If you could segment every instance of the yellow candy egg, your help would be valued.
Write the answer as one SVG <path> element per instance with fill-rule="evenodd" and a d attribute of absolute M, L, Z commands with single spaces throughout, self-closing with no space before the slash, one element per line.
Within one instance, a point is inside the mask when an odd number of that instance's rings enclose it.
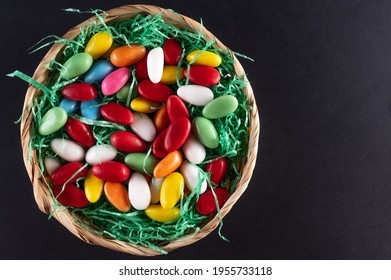
<path fill-rule="evenodd" d="M 186 60 L 189 62 L 194 61 L 192 65 L 202 65 L 206 66 L 217 67 L 221 64 L 222 60 L 220 56 L 219 55 L 209 51 L 203 51 L 196 59 L 196 57 L 201 50 L 194 50 L 187 55 Z"/>
<path fill-rule="evenodd" d="M 162 184 L 161 188 L 160 197 L 160 201 L 162 208 L 166 209 L 170 209 L 173 208 L 180 199 L 184 188 L 184 178 L 181 174 L 177 172 L 173 172 L 165 178 Z"/>
<path fill-rule="evenodd" d="M 166 65 L 163 69 L 163 74 L 161 79 L 160 82 L 166 84 L 170 85 L 176 83 L 178 76 L 178 80 L 182 80 L 184 77 L 184 70 L 182 67 Z"/>
<path fill-rule="evenodd" d="M 109 50 L 112 45 L 113 41 L 113 39 L 110 34 L 106 31 L 102 32 L 100 32 L 93 35 L 87 44 L 85 50 L 86 53 L 90 54 L 93 58 L 93 59 L 97 59 L 103 55 Z"/>
<path fill-rule="evenodd" d="M 137 112 L 144 113 L 151 113 L 156 111 L 161 107 L 161 103 L 148 100 L 142 97 L 137 97 L 132 101 L 130 105 L 131 109 Z"/>
<path fill-rule="evenodd" d="M 174 221 L 178 219 L 180 215 L 180 210 L 179 208 L 165 209 L 160 206 L 162 205 L 149 205 L 145 210 L 146 215 L 153 220 L 163 223 Z"/>
<path fill-rule="evenodd" d="M 98 201 L 102 194 L 103 190 L 104 181 L 93 175 L 91 171 L 89 171 L 85 179 L 84 185 L 84 189 L 86 197 L 89 202 L 94 203 Z"/>

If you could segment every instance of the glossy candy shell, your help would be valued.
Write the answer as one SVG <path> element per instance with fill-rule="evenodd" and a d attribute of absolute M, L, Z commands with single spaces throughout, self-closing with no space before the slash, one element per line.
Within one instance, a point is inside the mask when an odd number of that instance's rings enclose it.
<path fill-rule="evenodd" d="M 156 137 L 152 145 L 152 153 L 158 158 L 164 158 L 168 153 L 164 147 L 165 139 L 167 132 L 168 129 L 165 129 Z"/>
<path fill-rule="evenodd" d="M 67 120 L 68 116 L 64 109 L 59 107 L 54 107 L 50 109 L 49 109 L 42 118 L 40 124 L 38 128 L 38 132 L 42 135 L 46 136 L 51 134 L 57 131 L 62 128 L 65 124 Z"/>
<path fill-rule="evenodd" d="M 197 212 L 203 215 L 209 215 L 214 213 L 217 211 L 216 202 L 211 189 L 200 195 L 198 202 L 197 200 L 196 204 L 196 208 Z M 228 199 L 230 195 L 228 191 L 224 188 L 216 188 L 213 190 L 217 198 L 218 204 L 220 209 L 223 206 Z"/>
<path fill-rule="evenodd" d="M 100 198 L 103 192 L 104 181 L 93 175 L 91 171 L 89 171 L 85 179 L 84 184 L 84 189 L 86 197 L 87 198 L 89 202 L 93 203 L 97 202 Z"/>
<path fill-rule="evenodd" d="M 170 123 L 170 121 L 166 107 L 161 107 L 156 113 L 153 120 L 157 132 L 159 133 L 168 127 Z"/>
<path fill-rule="evenodd" d="M 113 39 L 110 34 L 106 31 L 102 32 L 100 32 L 93 35 L 88 42 L 85 48 L 85 52 L 90 54 L 94 60 L 100 57 L 106 53 L 110 48 L 113 42 Z"/>
<path fill-rule="evenodd" d="M 213 100 L 214 96 L 212 91 L 207 87 L 198 85 L 186 85 L 178 88 L 177 93 L 178 96 L 184 101 L 197 106 L 204 106 L 206 105 Z"/>
<path fill-rule="evenodd" d="M 100 105 L 99 107 L 100 102 L 98 98 L 93 100 L 81 102 L 80 108 L 81 114 L 84 118 L 95 120 L 100 118 Z"/>
<path fill-rule="evenodd" d="M 178 219 L 180 215 L 180 210 L 179 208 L 165 209 L 160 205 L 149 205 L 145 210 L 145 214 L 150 218 L 158 222 L 165 223 L 172 222 Z"/>
<path fill-rule="evenodd" d="M 81 161 L 84 159 L 85 153 L 84 149 L 78 144 L 72 140 L 60 138 L 55 138 L 50 142 L 50 146 L 53 152 L 63 159 L 69 162 Z"/>
<path fill-rule="evenodd" d="M 145 151 L 146 147 L 146 144 L 141 138 L 134 134 L 130 132 L 124 131 L 116 131 L 111 135 L 110 140 L 113 146 L 119 150 L 122 151 L 131 153 L 136 152 L 141 152 Z"/>
<path fill-rule="evenodd" d="M 64 205 L 73 207 L 78 208 L 82 208 L 88 205 L 88 201 L 83 190 L 76 187 L 76 185 L 69 183 L 71 184 L 66 184 L 64 190 L 63 189 L 63 185 L 56 185 L 53 189 L 53 194 L 56 199 L 61 203 Z"/>
<path fill-rule="evenodd" d="M 175 38 L 169 38 L 171 39 L 166 39 L 162 46 L 164 53 L 164 60 L 166 64 L 171 65 L 177 65 L 179 62 L 183 52 L 181 45 Z"/>
<path fill-rule="evenodd" d="M 164 141 L 164 147 L 167 152 L 172 152 L 179 149 L 185 142 L 187 139 L 190 133 L 191 129 L 191 124 L 188 118 L 183 117 L 179 117 L 179 118 L 174 119 L 168 128 L 166 134 Z"/>
<path fill-rule="evenodd" d="M 124 106 L 114 102 L 110 102 L 100 107 L 100 112 L 103 118 L 108 121 L 111 122 L 123 125 L 129 125 L 133 123 L 134 119 L 134 117 L 131 111 Z"/>
<path fill-rule="evenodd" d="M 60 74 L 61 78 L 66 79 L 64 80 L 69 80 L 85 73 L 89 70 L 93 62 L 93 58 L 89 54 L 85 53 L 77 53 L 71 57 L 64 63 L 62 68 L 61 69 Z"/>
<path fill-rule="evenodd" d="M 127 190 L 123 184 L 118 182 L 106 182 L 104 186 L 104 192 L 106 197 L 111 204 L 117 209 L 122 212 L 128 212 L 131 208 L 131 203 L 130 203 Z"/>
<path fill-rule="evenodd" d="M 149 117 L 149 116 L 143 113 L 134 113 L 134 120 L 132 124 L 131 125 L 133 132 L 146 142 L 152 142 L 155 138 L 156 134 L 156 130 L 152 120 Z"/>
<path fill-rule="evenodd" d="M 66 98 L 77 101 L 86 101 L 95 99 L 98 95 L 98 91 L 97 90 L 93 85 L 86 83 L 72 83 L 72 84 L 65 85 L 61 91 L 61 94 Z"/>
<path fill-rule="evenodd" d="M 133 65 L 134 64 L 141 60 L 145 55 L 146 54 L 146 50 L 144 46 L 137 44 L 132 44 L 129 46 L 127 45 L 119 47 L 112 51 L 111 55 L 110 56 L 110 60 L 113 65 L 117 67 L 121 67 Z"/>
<path fill-rule="evenodd" d="M 150 80 L 154 83 L 159 83 L 163 75 L 164 59 L 163 49 L 161 47 L 157 47 L 153 49 L 152 49 L 147 56 L 147 66 L 148 76 Z"/>
<path fill-rule="evenodd" d="M 148 79 L 141 81 L 138 86 L 138 91 L 140 95 L 141 96 L 146 99 L 157 102 L 166 102 L 168 97 L 173 94 L 173 93 L 172 89 L 168 86 L 162 83 L 154 83 Z"/>
<path fill-rule="evenodd" d="M 95 165 L 91 168 L 91 172 L 97 177 L 105 181 L 116 182 L 122 182 L 128 179 L 131 173 L 128 167 L 124 164 L 120 162 L 110 161 L 107 162 L 99 163 Z"/>
<path fill-rule="evenodd" d="M 85 159 L 88 164 L 93 165 L 104 162 L 111 161 L 115 159 L 117 155 L 117 151 L 113 146 L 106 144 L 99 144 L 94 146 L 93 146 L 86 152 Z"/>
<path fill-rule="evenodd" d="M 122 88 L 126 83 L 129 79 L 131 75 L 130 68 L 126 67 L 122 67 L 112 72 L 104 78 L 101 85 L 101 89 L 103 94 L 109 96 L 114 94 Z"/>
<path fill-rule="evenodd" d="M 78 120 L 69 117 L 65 125 L 65 128 L 69 136 L 78 143 L 85 147 L 90 147 L 94 145 L 96 141 L 95 140 L 92 130 L 89 125 L 86 124 Z"/>
<path fill-rule="evenodd" d="M 101 83 L 107 75 L 108 75 L 116 69 L 108 60 L 102 60 L 95 63 L 84 76 L 84 82 L 89 84 L 96 83 Z"/>
<path fill-rule="evenodd" d="M 154 169 L 158 163 L 160 161 L 152 155 L 148 155 L 148 157 L 146 153 L 130 153 L 125 157 L 124 161 L 127 166 L 133 170 L 143 173 L 145 173 L 152 174 Z"/>
<path fill-rule="evenodd" d="M 165 178 L 161 186 L 160 197 L 160 203 L 163 209 L 170 209 L 174 207 L 178 202 L 181 198 L 184 187 L 184 180 L 183 176 L 179 173 L 177 172 L 173 172 Z"/>
<path fill-rule="evenodd" d="M 190 119 L 190 115 L 187 107 L 185 103 L 176 95 L 171 95 L 167 100 L 166 107 L 168 116 L 171 121 L 171 122 L 176 119 L 182 117 L 189 119 Z"/>
<path fill-rule="evenodd" d="M 221 64 L 222 60 L 220 56 L 219 55 L 209 51 L 204 51 L 199 55 L 200 50 L 195 50 L 191 52 L 186 56 L 186 60 L 189 62 L 193 61 L 192 65 L 202 65 L 206 66 L 217 67 Z M 196 55 L 198 57 L 195 59 Z"/>
<path fill-rule="evenodd" d="M 161 178 L 166 176 L 170 174 L 180 167 L 181 164 L 183 159 L 182 154 L 180 151 L 175 151 L 170 153 L 159 162 L 156 166 L 153 173 L 153 176 L 157 178 Z"/>
<path fill-rule="evenodd" d="M 220 73 L 215 68 L 208 66 L 191 66 L 190 69 L 185 69 L 184 72 L 185 77 L 188 77 L 190 81 L 191 82 L 198 85 L 210 87 L 215 85 L 219 83 L 220 81 Z"/>
<path fill-rule="evenodd" d="M 227 170 L 228 164 L 227 159 L 225 158 L 220 158 L 218 159 L 213 161 L 209 163 L 205 166 L 205 172 L 211 173 L 210 177 L 210 181 L 216 184 L 216 185 L 220 185 L 220 184 L 225 176 Z"/>
<path fill-rule="evenodd" d="M 151 200 L 151 195 L 148 183 L 142 174 L 136 172 L 131 175 L 131 176 L 129 180 L 128 189 L 129 199 L 133 207 L 138 210 L 142 210 L 146 209 L 149 205 Z"/>
<path fill-rule="evenodd" d="M 50 180 L 55 184 L 73 183 L 74 182 L 79 178 L 85 177 L 87 174 L 88 170 L 85 166 L 83 169 L 84 164 L 80 162 L 72 162 L 63 165 L 56 169 L 50 176 Z M 75 176 L 71 179 L 69 179 L 73 176 Z"/>
<path fill-rule="evenodd" d="M 203 116 L 209 119 L 216 119 L 224 117 L 232 113 L 236 110 L 238 106 L 238 102 L 236 98 L 236 97 L 229 95 L 225 95 L 214 99 L 203 108 L 202 112 Z"/>
<path fill-rule="evenodd" d="M 218 147 L 219 145 L 219 137 L 217 132 L 212 122 L 209 120 L 203 117 L 195 117 L 192 121 L 192 130 L 194 134 L 203 145 L 209 148 L 214 149 Z"/>

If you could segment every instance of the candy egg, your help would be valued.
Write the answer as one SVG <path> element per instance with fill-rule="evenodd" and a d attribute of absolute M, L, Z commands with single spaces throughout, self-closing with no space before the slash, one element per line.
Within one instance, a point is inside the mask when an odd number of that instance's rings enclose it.
<path fill-rule="evenodd" d="M 63 108 L 58 107 L 54 107 L 50 109 L 49 109 L 42 118 L 40 124 L 38 128 L 38 132 L 42 135 L 44 136 L 49 135 L 57 131 L 62 128 L 65 124 L 67 120 L 68 116 L 66 112 Z"/>
<path fill-rule="evenodd" d="M 182 80 L 184 77 L 184 70 L 182 67 L 167 65 L 168 66 L 164 66 L 162 76 L 160 82 L 169 85 L 174 84 L 178 81 Z"/>
<path fill-rule="evenodd" d="M 85 73 L 89 70 L 93 62 L 93 58 L 87 53 L 77 53 L 68 59 L 63 65 L 61 69 L 60 74 L 61 78 L 66 79 L 64 80 L 69 80 Z"/>
<path fill-rule="evenodd" d="M 93 85 L 86 83 L 73 83 L 71 84 L 65 85 L 61 91 L 61 94 L 65 97 L 72 100 L 79 101 L 86 101 L 95 99 L 98 95 L 98 91 L 97 90 Z"/>
<path fill-rule="evenodd" d="M 145 210 L 145 214 L 150 218 L 158 222 L 165 223 L 174 221 L 178 219 L 180 215 L 180 210 L 179 208 L 165 209 L 160 206 L 162 205 L 149 205 Z"/>
<path fill-rule="evenodd" d="M 186 56 L 186 60 L 189 62 L 193 61 L 192 65 L 202 65 L 214 67 L 218 67 L 221 64 L 222 60 L 220 56 L 218 54 L 208 51 L 195 50 L 191 52 Z M 202 52 L 201 53 L 201 54 L 198 53 Z"/>
<path fill-rule="evenodd" d="M 181 45 L 176 39 L 172 38 L 168 39 L 166 39 L 162 46 L 164 53 L 164 60 L 166 64 L 171 65 L 177 65 L 179 62 L 183 52 Z"/>
<path fill-rule="evenodd" d="M 106 31 L 102 32 L 100 32 L 93 35 L 88 42 L 85 48 L 85 52 L 91 55 L 93 59 L 96 59 L 100 57 L 107 52 L 110 48 L 113 42 L 113 39 L 110 34 Z"/>
<path fill-rule="evenodd" d="M 131 83 L 126 83 L 121 89 L 116 92 L 116 98 L 121 101 L 125 103 L 127 102 L 128 98 L 129 95 L 133 96 L 136 95 L 137 91 L 137 87 L 135 85 L 132 90 L 133 91 L 130 91 Z M 130 97 L 129 100 L 131 100 Z"/>
<path fill-rule="evenodd" d="M 215 198 L 213 194 L 214 191 L 217 201 L 218 206 L 219 204 L 219 208 L 223 207 L 223 206 L 228 199 L 229 197 L 229 192 L 224 188 L 215 188 L 212 193 L 212 190 L 209 190 L 201 195 L 196 203 L 196 211 L 202 215 L 209 215 L 217 211 L 217 208 Z"/>
<path fill-rule="evenodd" d="M 236 97 L 229 95 L 224 95 L 226 96 L 221 96 L 216 98 L 209 103 L 203 108 L 202 112 L 203 116 L 209 119 L 215 119 L 224 117 L 232 113 L 236 110 L 238 106 L 238 102 L 236 98 Z"/>
<path fill-rule="evenodd" d="M 168 129 L 165 129 L 156 137 L 152 145 L 152 152 L 156 157 L 160 158 L 164 158 L 168 153 L 164 147 L 165 139 L 167 132 Z"/>
<path fill-rule="evenodd" d="M 182 149 L 188 161 L 193 163 L 196 164 L 200 164 L 204 160 L 206 156 L 206 152 L 205 148 L 198 140 L 193 134 L 190 134 L 188 138 L 184 144 L 183 143 Z"/>
<path fill-rule="evenodd" d="M 110 61 L 106 60 L 102 60 L 95 63 L 84 76 L 84 82 L 89 84 L 96 83 L 101 83 L 107 75 L 108 75 L 115 70 L 115 68 L 111 63 Z"/>
<path fill-rule="evenodd" d="M 122 182 L 128 179 L 131 173 L 128 167 L 124 164 L 120 162 L 112 161 L 109 161 L 100 163 L 94 165 L 91 169 L 92 174 L 101 179 L 105 181 L 114 182 Z"/>
<path fill-rule="evenodd" d="M 215 160 L 209 163 L 205 166 L 205 172 L 209 172 L 210 174 L 210 181 L 219 186 L 225 176 L 228 165 L 227 159 L 223 157 Z"/>
<path fill-rule="evenodd" d="M 197 66 L 192 66 L 184 70 L 184 75 L 189 78 L 190 82 L 191 82 L 198 85 L 207 86 L 213 86 L 219 83 L 220 81 L 220 73 L 215 68 L 208 66 L 204 66 L 201 65 Z"/>
<path fill-rule="evenodd" d="M 131 111 L 124 106 L 120 104 L 114 102 L 110 102 L 100 107 L 100 112 L 103 118 L 108 121 L 111 122 L 123 125 L 129 125 L 133 123 L 134 119 L 134 117 Z"/>
<path fill-rule="evenodd" d="M 86 176 L 88 171 L 86 167 L 84 167 L 84 164 L 80 162 L 72 162 L 63 165 L 56 169 L 50 176 L 50 180 L 55 184 L 73 183 L 74 182 L 78 179 Z"/>
<path fill-rule="evenodd" d="M 131 204 L 134 208 L 138 210 L 142 210 L 146 209 L 149 205 L 151 200 L 151 194 L 148 183 L 147 182 L 143 175 L 137 172 L 136 172 L 131 175 L 131 176 L 129 180 L 128 187 L 129 201 L 130 199 Z"/>
<path fill-rule="evenodd" d="M 128 196 L 128 192 L 123 184 L 119 182 L 106 182 L 104 185 L 104 192 L 106 197 L 111 204 L 117 209 L 122 212 L 128 212 L 131 208 L 131 204 Z"/>
<path fill-rule="evenodd" d="M 184 180 L 183 176 L 179 173 L 178 172 L 174 172 L 170 174 L 169 174 L 164 180 L 161 186 L 160 197 L 160 203 L 163 209 L 170 209 L 174 207 L 180 199 L 181 198 L 184 187 Z"/>
<path fill-rule="evenodd" d="M 180 117 L 175 119 L 174 119 L 168 128 L 167 131 L 164 141 L 164 147 L 167 152 L 172 152 L 180 148 L 184 143 L 187 139 L 190 133 L 191 128 L 191 124 L 188 118 Z"/>
<path fill-rule="evenodd" d="M 80 144 L 85 147 L 90 147 L 94 145 L 95 143 L 95 139 L 92 131 L 89 125 L 86 124 L 78 120 L 68 117 L 68 119 L 65 125 L 65 129 L 70 137 L 74 140 Z"/>
<path fill-rule="evenodd" d="M 170 153 L 159 162 L 156 166 L 153 172 L 153 176 L 157 178 L 161 178 L 166 176 L 170 174 L 180 167 L 181 164 L 183 159 L 182 154 L 180 151 L 174 151 Z"/>
<path fill-rule="evenodd" d="M 85 101 L 81 102 L 80 108 L 81 114 L 84 117 L 88 119 L 96 120 L 100 118 L 100 101 L 97 97 L 96 99 L 88 101 Z"/>
<path fill-rule="evenodd" d="M 144 113 L 152 113 L 156 111 L 161 107 L 161 103 L 155 102 L 145 99 L 142 97 L 136 97 L 138 98 L 133 99 L 130 105 L 131 109 L 137 112 Z"/>
<path fill-rule="evenodd" d="M 60 107 L 65 110 L 65 112 L 69 115 L 76 113 L 79 108 L 80 110 L 80 102 L 78 101 L 72 100 L 65 98 L 64 97 L 60 103 L 59 107 Z"/>
<path fill-rule="evenodd" d="M 56 169 L 58 169 L 61 165 L 61 163 L 59 159 L 55 157 L 46 156 L 44 160 L 44 163 L 45 169 L 50 176 Z"/>
<path fill-rule="evenodd" d="M 154 169 L 158 163 L 160 161 L 152 155 L 148 155 L 145 153 L 130 153 L 125 157 L 124 161 L 127 166 L 133 170 L 143 173 L 152 174 Z"/>
<path fill-rule="evenodd" d="M 138 91 L 140 95 L 141 96 L 146 99 L 157 102 L 166 102 L 168 97 L 173 94 L 173 93 L 172 89 L 168 86 L 162 83 L 154 83 L 148 79 L 141 81 L 138 86 Z"/>
<path fill-rule="evenodd" d="M 155 138 L 156 134 L 156 130 L 154 125 L 152 121 L 146 114 L 140 113 L 134 113 L 134 120 L 132 124 L 130 125 L 134 133 L 140 137 L 142 139 L 147 142 L 152 142 Z"/>
<path fill-rule="evenodd" d="M 61 204 L 77 208 L 82 208 L 88 205 L 88 201 L 83 190 L 76 187 L 76 185 L 69 183 L 71 184 L 66 184 L 65 186 L 61 185 L 56 185 L 53 189 L 53 194 L 54 196 Z"/>
<path fill-rule="evenodd" d="M 111 161 L 116 158 L 117 154 L 117 151 L 113 146 L 104 144 L 98 144 L 100 145 L 91 146 L 86 153 L 85 158 L 86 162 L 91 165 L 95 165 L 95 164 L 104 162 Z"/>
<path fill-rule="evenodd" d="M 78 144 L 75 142 L 71 140 L 60 138 L 55 138 L 50 142 L 50 146 L 53 151 L 54 152 L 60 157 L 65 160 L 69 162 L 81 161 L 84 159 L 85 153 L 84 149 Z"/>
<path fill-rule="evenodd" d="M 122 67 L 112 72 L 104 78 L 101 85 L 101 89 L 103 94 L 109 96 L 114 94 L 122 88 L 126 83 L 129 79 L 131 75 L 131 72 L 129 67 Z"/>
<path fill-rule="evenodd" d="M 207 147 L 213 149 L 217 148 L 219 145 L 219 137 L 217 132 L 213 124 L 210 120 L 203 117 L 197 116 L 199 117 L 195 117 L 192 121 L 192 130 L 195 135 L 202 144 Z"/>
<path fill-rule="evenodd" d="M 100 198 L 103 192 L 104 181 L 93 175 L 91 171 L 89 171 L 85 179 L 84 184 L 84 189 L 86 197 L 89 202 L 93 203 L 97 202 Z"/>
<path fill-rule="evenodd" d="M 111 144 L 116 148 L 121 151 L 132 153 L 133 152 L 141 152 L 146 150 L 146 143 L 140 138 L 136 135 L 130 132 L 126 131 L 116 131 L 111 135 L 110 140 Z"/>
<path fill-rule="evenodd" d="M 151 198 L 151 203 L 156 203 L 160 201 L 160 193 L 162 184 L 164 180 L 164 178 L 155 178 L 153 177 L 149 185 L 150 186 Z"/>
<path fill-rule="evenodd" d="M 121 67 L 133 65 L 134 64 L 141 60 L 145 55 L 146 54 L 146 50 L 144 46 L 137 44 L 132 44 L 130 45 L 122 46 L 117 48 L 113 50 L 110 56 L 110 60 L 113 65 L 117 67 Z"/>
<path fill-rule="evenodd" d="M 213 100 L 214 96 L 212 91 L 207 87 L 202 86 L 198 85 L 186 85 L 178 88 L 177 93 L 178 96 L 183 100 L 191 104 L 198 106 L 204 106 L 208 104 L 209 102 Z"/>
<path fill-rule="evenodd" d="M 204 193 L 206 190 L 207 186 L 207 182 L 204 176 L 201 172 L 198 167 L 193 164 L 189 163 L 188 161 L 184 161 L 181 165 L 180 170 L 184 178 L 186 186 L 190 191 L 192 191 L 196 188 L 198 188 L 200 194 Z"/>
<path fill-rule="evenodd" d="M 147 57 L 147 66 L 148 76 L 150 80 L 154 83 L 156 83 L 160 82 L 161 78 L 162 78 L 164 62 L 164 56 L 163 49 L 160 47 L 156 47 L 150 51 Z"/>
<path fill-rule="evenodd" d="M 147 51 L 146 55 L 138 62 L 134 66 L 136 70 L 135 75 L 137 80 L 140 81 L 145 80 L 143 79 L 148 79 L 147 59 L 148 57 L 149 51 Z"/>
<path fill-rule="evenodd" d="M 158 133 L 159 133 L 169 126 L 170 122 L 169 115 L 168 117 L 167 108 L 165 107 L 161 107 L 156 113 L 153 120 L 155 126 Z"/>
<path fill-rule="evenodd" d="M 171 122 L 176 119 L 182 117 L 189 119 L 190 119 L 190 117 L 188 109 L 184 102 L 177 96 L 175 95 L 171 95 L 167 100 L 166 107 L 168 116 L 171 121 Z"/>

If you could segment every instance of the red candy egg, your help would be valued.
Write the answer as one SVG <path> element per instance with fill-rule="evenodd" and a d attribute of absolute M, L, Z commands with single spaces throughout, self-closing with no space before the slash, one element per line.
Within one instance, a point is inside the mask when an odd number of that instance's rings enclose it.
<path fill-rule="evenodd" d="M 166 39 L 162 47 L 163 48 L 164 56 L 164 60 L 166 64 L 171 65 L 176 65 L 178 64 L 183 52 L 181 45 L 176 39 L 172 38 L 170 39 Z"/>
<path fill-rule="evenodd" d="M 169 96 L 173 94 L 173 93 L 172 89 L 168 86 L 162 83 L 154 83 L 148 79 L 145 79 L 139 83 L 138 88 L 139 93 L 142 97 L 151 101 L 162 102 L 166 102 Z"/>
<path fill-rule="evenodd" d="M 76 185 L 72 184 L 66 184 L 65 187 L 62 185 L 57 185 L 53 188 L 53 192 L 54 198 L 55 196 L 57 200 L 64 205 L 73 207 L 78 208 L 82 208 L 88 205 L 88 201 L 85 194 L 83 190 L 76 187 Z"/>
<path fill-rule="evenodd" d="M 219 185 L 223 179 L 226 173 L 228 165 L 227 160 L 226 158 L 220 158 L 218 159 L 213 161 L 209 163 L 205 166 L 205 172 L 211 173 L 210 177 L 210 181 L 216 184 L 217 185 Z"/>
<path fill-rule="evenodd" d="M 128 179 L 131 173 L 129 168 L 123 163 L 114 161 L 106 161 L 108 162 L 99 163 L 94 165 L 91 169 L 92 174 L 104 181 L 115 182 L 122 182 Z"/>
<path fill-rule="evenodd" d="M 50 180 L 55 184 L 63 184 L 67 182 L 70 183 L 76 182 L 76 180 L 82 177 L 86 177 L 88 170 L 85 166 L 83 169 L 84 164 L 80 162 L 72 162 L 63 165 L 56 169 L 50 176 Z M 74 176 L 71 180 L 69 179 L 73 176 Z M 79 171 L 79 173 L 75 173 Z"/>
<path fill-rule="evenodd" d="M 209 190 L 202 194 L 201 194 L 195 206 L 198 213 L 202 215 L 209 215 L 217 211 L 216 203 L 212 190 Z M 224 188 L 216 188 L 213 190 L 216 196 L 219 207 L 220 209 L 225 203 L 229 197 L 229 192 Z"/>
<path fill-rule="evenodd" d="M 191 128 L 191 124 L 188 118 L 180 117 L 175 119 L 174 119 L 168 128 L 166 134 L 164 141 L 164 147 L 167 152 L 172 152 L 179 149 L 184 143 L 187 139 L 190 133 Z"/>
<path fill-rule="evenodd" d="M 67 85 L 61 90 L 61 94 L 65 97 L 72 100 L 79 101 L 86 101 L 95 99 L 98 95 L 98 91 L 97 90 L 93 85 L 86 83 L 73 83 Z"/>
<path fill-rule="evenodd" d="M 152 145 L 152 152 L 155 157 L 159 158 L 163 158 L 169 153 L 165 150 L 164 146 L 166 134 L 168 129 L 165 129 L 156 137 Z"/>
<path fill-rule="evenodd" d="M 133 123 L 134 119 L 134 117 L 131 111 L 124 106 L 114 102 L 109 102 L 108 104 L 104 105 L 100 108 L 100 112 L 103 118 L 108 121 L 123 125 L 129 125 Z"/>
<path fill-rule="evenodd" d="M 184 75 L 189 78 L 190 81 L 195 84 L 203 86 L 213 86 L 219 83 L 220 81 L 220 75 L 219 71 L 212 67 L 208 66 L 191 66 L 189 72 L 186 68 L 184 71 Z"/>
<path fill-rule="evenodd" d="M 133 152 L 141 152 L 145 151 L 146 147 L 146 143 L 140 138 L 136 135 L 130 132 L 126 131 L 117 131 L 112 134 L 110 138 L 112 145 L 116 148 L 121 151 L 132 153 Z"/>
<path fill-rule="evenodd" d="M 188 109 L 184 102 L 176 95 L 172 95 L 167 99 L 167 103 L 166 105 L 167 109 L 167 113 L 169 117 L 170 120 L 172 121 L 180 117 L 184 117 L 185 118 L 190 119 L 190 117 Z"/>
<path fill-rule="evenodd" d="M 147 59 L 149 51 L 148 51 L 144 57 L 138 62 L 135 65 L 136 73 L 135 71 L 136 79 L 139 81 L 141 81 L 145 79 L 148 79 L 149 75 L 148 77 L 147 63 Z"/>
<path fill-rule="evenodd" d="M 65 128 L 69 136 L 74 140 L 80 144 L 85 147 L 90 147 L 94 145 L 96 141 L 95 140 L 93 133 L 89 125 L 86 124 L 78 120 L 68 117 L 67 121 L 65 125 Z"/>

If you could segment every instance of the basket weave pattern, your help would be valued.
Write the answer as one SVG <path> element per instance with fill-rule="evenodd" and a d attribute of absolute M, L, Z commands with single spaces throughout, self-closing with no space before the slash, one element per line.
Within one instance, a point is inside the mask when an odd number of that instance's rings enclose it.
<path fill-rule="evenodd" d="M 53 213 L 54 203 L 49 191 L 49 183 L 47 178 L 43 176 L 39 166 L 37 154 L 35 151 L 30 152 L 32 157 L 28 158 L 29 145 L 32 126 L 33 116 L 32 112 L 29 106 L 36 97 L 42 93 L 35 86 L 30 86 L 27 91 L 23 108 L 24 113 L 21 122 L 21 139 L 24 161 L 29 176 L 32 183 L 35 200 L 40 210 L 47 214 L 52 213 L 54 218 L 56 219 L 71 232 L 80 239 L 88 243 L 105 247 L 114 250 L 135 255 L 150 256 L 158 255 L 161 253 L 152 249 L 118 240 L 109 239 L 91 232 L 77 224 L 71 214 L 63 209 L 59 209 Z M 241 168 L 241 177 L 236 186 L 234 191 L 224 206 L 220 209 L 222 218 L 226 215 L 246 189 L 251 178 L 253 170 L 255 166 L 258 148 L 258 141 L 260 128 L 259 123 L 258 111 L 253 92 L 249 82 L 243 91 L 248 98 L 248 103 L 252 108 L 250 116 L 249 139 L 247 157 L 243 160 L 243 164 Z M 125 19 L 134 17 L 139 13 L 155 15 L 159 13 L 166 22 L 178 27 L 189 28 L 197 32 L 200 30 L 201 24 L 187 17 L 156 6 L 146 5 L 127 5 L 107 11 L 106 23 L 111 23 Z M 218 226 L 220 218 L 216 215 L 212 217 L 205 223 L 200 231 L 190 236 L 170 241 L 159 245 L 162 249 L 168 252 L 177 248 L 191 244 L 206 236 Z M 56 58 L 58 54 L 62 53 L 65 46 L 61 43 L 56 43 L 48 52 L 42 60 L 34 73 L 33 78 L 44 85 L 49 73 L 47 69 L 48 63 Z M 85 25 L 93 20 L 97 21 L 97 17 L 93 17 L 88 20 L 76 26 L 67 32 L 62 38 L 73 39 L 79 35 L 80 27 Z M 205 41 L 217 40 L 214 47 L 228 50 L 229 49 L 204 27 L 202 27 Z M 234 56 L 234 68 L 237 75 L 241 75 L 245 74 L 244 70 L 238 60 Z"/>

